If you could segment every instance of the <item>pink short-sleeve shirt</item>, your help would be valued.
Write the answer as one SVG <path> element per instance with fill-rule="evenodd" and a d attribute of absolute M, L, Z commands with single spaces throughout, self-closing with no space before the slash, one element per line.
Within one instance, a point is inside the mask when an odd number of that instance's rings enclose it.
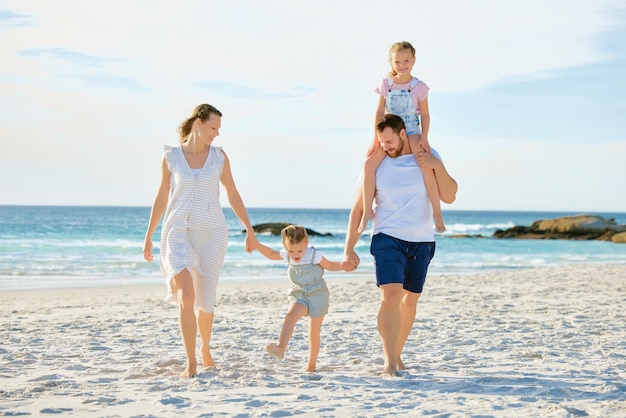
<path fill-rule="evenodd" d="M 411 90 L 411 94 L 417 113 L 421 114 L 419 102 L 427 98 L 429 89 L 428 85 L 419 79 L 416 86 Z M 389 89 L 388 84 L 388 76 L 381 81 L 381 83 L 376 87 L 375 92 L 381 96 L 386 97 Z M 410 83 L 402 84 L 393 83 L 392 90 L 408 90 Z"/>

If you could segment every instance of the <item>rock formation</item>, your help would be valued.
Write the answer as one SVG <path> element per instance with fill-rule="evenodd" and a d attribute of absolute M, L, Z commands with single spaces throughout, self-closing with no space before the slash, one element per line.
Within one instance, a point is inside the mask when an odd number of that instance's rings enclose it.
<path fill-rule="evenodd" d="M 626 243 L 626 232 L 621 232 L 613 235 L 611 239 L 613 243 Z"/>
<path fill-rule="evenodd" d="M 280 236 L 283 228 L 291 224 L 292 223 L 277 222 L 275 223 L 265 223 L 253 225 L 254 232 L 258 234 L 267 233 L 274 235 Z M 332 233 L 320 233 L 314 230 L 305 227 L 306 230 L 309 236 L 332 236 Z"/>
<path fill-rule="evenodd" d="M 539 239 L 564 239 L 587 240 L 606 240 L 611 241 L 614 236 L 618 237 L 612 242 L 626 242 L 626 225 L 618 225 L 614 219 L 606 219 L 600 216 L 588 215 L 578 215 L 544 220 L 539 220 L 532 223 L 530 227 L 522 226 L 515 226 L 506 230 L 498 230 L 492 235 L 496 238 Z"/>

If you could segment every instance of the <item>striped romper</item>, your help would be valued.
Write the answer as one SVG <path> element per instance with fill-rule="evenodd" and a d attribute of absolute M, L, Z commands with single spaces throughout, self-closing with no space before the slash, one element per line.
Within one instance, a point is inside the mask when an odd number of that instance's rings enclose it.
<path fill-rule="evenodd" d="M 186 268 L 191 273 L 195 296 L 195 308 L 210 313 L 214 311 L 217 285 L 228 243 L 228 232 L 226 220 L 219 199 L 219 186 L 224 164 L 224 156 L 220 148 L 210 146 L 209 154 L 203 168 L 194 170 L 190 168 L 180 146 L 165 146 L 165 155 L 167 166 L 170 172 L 170 191 L 168 203 L 161 229 L 160 266 L 166 282 L 168 293 L 165 299 L 171 303 L 178 305 L 177 295 L 173 294 L 170 285 L 170 280 Z"/>

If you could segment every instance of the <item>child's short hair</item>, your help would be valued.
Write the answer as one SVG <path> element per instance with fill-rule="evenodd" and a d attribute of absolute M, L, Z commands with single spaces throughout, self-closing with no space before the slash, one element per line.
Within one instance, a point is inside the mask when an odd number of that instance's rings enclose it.
<path fill-rule="evenodd" d="M 301 242 L 309 236 L 306 230 L 303 226 L 293 225 L 288 225 L 281 230 L 281 234 L 283 245 L 292 245 L 297 244 Z"/>

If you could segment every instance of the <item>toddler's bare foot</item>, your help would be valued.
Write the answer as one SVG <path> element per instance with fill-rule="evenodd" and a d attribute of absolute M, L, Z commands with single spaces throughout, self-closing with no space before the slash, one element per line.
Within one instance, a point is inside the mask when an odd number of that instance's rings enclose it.
<path fill-rule="evenodd" d="M 271 343 L 265 347 L 267 353 L 282 360 L 284 357 L 285 350 L 281 349 L 278 345 Z"/>

